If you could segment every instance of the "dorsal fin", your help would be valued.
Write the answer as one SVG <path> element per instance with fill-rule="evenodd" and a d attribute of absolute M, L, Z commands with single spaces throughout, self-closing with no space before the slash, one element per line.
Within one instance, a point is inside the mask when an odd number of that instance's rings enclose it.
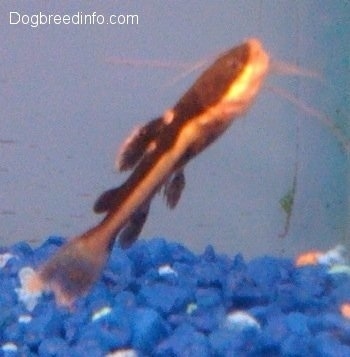
<path fill-rule="evenodd" d="M 130 246 L 135 242 L 139 235 L 141 231 L 148 216 L 150 205 L 150 201 L 146 201 L 137 211 L 135 211 L 132 215 L 130 219 L 121 232 L 118 239 L 119 247 L 126 248 Z"/>
<path fill-rule="evenodd" d="M 166 124 L 164 122 L 163 117 L 159 117 L 149 122 L 145 125 L 133 131 L 131 135 L 127 138 L 121 147 L 120 151 L 117 157 L 117 165 L 120 171 L 128 170 L 134 167 L 144 155 L 147 151 L 151 149 L 151 144 L 158 136 Z"/>
<path fill-rule="evenodd" d="M 181 196 L 183 190 L 185 186 L 185 178 L 183 169 L 179 169 L 168 179 L 164 186 L 164 190 L 163 193 L 168 207 L 172 209 L 176 206 Z"/>
<path fill-rule="evenodd" d="M 94 205 L 93 209 L 95 213 L 102 213 L 110 211 L 120 200 L 119 197 L 122 186 L 119 186 L 119 187 L 108 190 L 102 193 L 95 202 Z"/>

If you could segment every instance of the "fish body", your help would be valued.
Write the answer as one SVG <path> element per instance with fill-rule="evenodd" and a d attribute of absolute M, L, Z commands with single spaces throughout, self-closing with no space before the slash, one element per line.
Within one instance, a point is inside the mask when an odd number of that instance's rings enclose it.
<path fill-rule="evenodd" d="M 105 216 L 101 222 L 81 235 L 73 239 L 58 250 L 56 254 L 38 270 L 37 278 L 40 283 L 35 285 L 53 291 L 58 303 L 64 305 L 71 305 L 75 298 L 87 292 L 89 288 L 99 276 L 117 236 L 122 247 L 127 247 L 136 240 L 148 215 L 150 203 L 153 197 L 162 187 L 168 205 L 171 209 L 176 206 L 185 184 L 184 167 L 194 157 L 210 145 L 227 129 L 234 119 L 245 113 L 252 103 L 259 91 L 269 68 L 269 57 L 258 40 L 251 39 L 238 46 L 222 54 L 197 80 L 193 85 L 180 99 L 172 109 L 166 111 L 163 116 L 155 119 L 133 132 L 122 146 L 118 159 L 118 166 L 121 171 L 133 169 L 129 177 L 121 186 L 104 192 L 95 203 L 94 210 L 99 213 L 106 212 Z"/>

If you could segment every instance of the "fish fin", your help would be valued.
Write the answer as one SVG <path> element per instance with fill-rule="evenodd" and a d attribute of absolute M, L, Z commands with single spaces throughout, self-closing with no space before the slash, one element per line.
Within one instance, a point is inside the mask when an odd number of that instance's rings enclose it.
<path fill-rule="evenodd" d="M 181 196 L 183 190 L 185 186 L 185 177 L 183 169 L 179 169 L 173 174 L 165 184 L 163 193 L 168 207 L 172 209 L 175 208 Z"/>
<path fill-rule="evenodd" d="M 152 149 L 152 144 L 158 136 L 166 124 L 163 119 L 163 117 L 159 117 L 149 122 L 145 125 L 134 130 L 125 141 L 122 145 L 116 160 L 116 165 L 120 171 L 124 171 L 133 168 L 137 163 L 144 155 L 148 151 Z"/>
<path fill-rule="evenodd" d="M 119 236 L 118 242 L 120 247 L 126 248 L 132 245 L 137 239 L 145 223 L 148 216 L 150 205 L 150 201 L 145 202 L 139 209 L 135 211 L 128 222 L 123 229 Z"/>
<path fill-rule="evenodd" d="M 107 212 L 114 208 L 117 203 L 120 202 L 120 197 L 122 185 L 118 187 L 114 188 L 106 191 L 101 194 L 95 202 L 94 205 L 93 209 L 95 213 L 102 213 Z"/>
<path fill-rule="evenodd" d="M 114 236 L 109 236 L 105 239 L 101 239 L 101 232 L 99 228 L 94 227 L 85 233 L 73 239 L 60 247 L 53 257 L 43 264 L 38 270 L 38 279 L 37 284 L 42 284 L 45 290 L 49 290 L 53 292 L 55 296 L 57 304 L 72 308 L 75 300 L 79 297 L 87 293 L 91 286 L 98 278 L 109 256 L 111 243 L 114 239 Z"/>

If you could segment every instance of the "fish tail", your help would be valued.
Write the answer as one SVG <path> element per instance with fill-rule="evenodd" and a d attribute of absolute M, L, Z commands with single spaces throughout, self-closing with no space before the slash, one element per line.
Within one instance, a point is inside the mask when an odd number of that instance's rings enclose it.
<path fill-rule="evenodd" d="M 110 253 L 111 246 L 113 245 L 117 232 L 113 235 L 104 235 L 100 225 L 98 225 L 80 236 L 73 239 L 60 248 L 55 255 L 40 268 L 38 272 L 38 278 L 45 290 L 53 291 L 57 304 L 70 307 L 77 298 L 85 294 L 91 286 L 99 277 L 102 270 L 105 265 Z"/>

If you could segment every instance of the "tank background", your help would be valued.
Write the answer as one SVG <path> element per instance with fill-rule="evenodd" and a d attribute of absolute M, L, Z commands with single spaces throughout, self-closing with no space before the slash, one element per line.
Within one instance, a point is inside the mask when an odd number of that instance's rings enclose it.
<path fill-rule="evenodd" d="M 0 74 L 0 246 L 23 240 L 36 244 L 53 234 L 73 236 L 85 230 L 101 219 L 92 212 L 93 201 L 102 191 L 123 182 L 127 175 L 115 174 L 114 157 L 119 146 L 134 127 L 155 117 L 174 104 L 201 71 L 195 72 L 174 83 L 184 69 L 119 65 L 117 58 L 193 63 L 207 58 L 209 62 L 219 53 L 249 37 L 259 37 L 272 56 L 322 73 L 324 82 L 301 77 L 270 76 L 268 85 L 282 87 L 331 117 L 349 139 L 349 76 L 344 75 L 349 69 L 348 55 L 349 51 L 348 1 L 307 2 L 273 1 L 198 2 L 192 1 L 162 2 L 77 1 L 60 3 L 40 1 L 30 2 L 17 0 L 0 2 L 0 40 L 2 44 Z M 155 199 L 142 237 L 163 236 L 182 243 L 196 251 L 202 251 L 207 244 L 212 244 L 218 252 L 234 253 L 241 252 L 247 257 L 265 254 L 291 255 L 309 248 L 327 249 L 339 243 L 349 246 L 349 172 L 348 157 L 331 131 L 317 120 L 271 92 L 266 87 L 246 116 L 234 124 L 221 140 L 189 165 L 186 171 L 187 185 L 176 211 L 168 211 L 160 198 Z M 128 26 L 94 25 L 56 25 L 33 27 L 9 24 L 9 11 L 31 14 L 37 13 L 74 14 L 78 12 L 104 14 L 138 14 L 140 25 Z M 285 215 L 278 202 L 291 189 L 296 155 L 297 125 L 300 129 L 298 187 L 288 236 L 282 239 L 277 236 L 283 231 Z"/>

